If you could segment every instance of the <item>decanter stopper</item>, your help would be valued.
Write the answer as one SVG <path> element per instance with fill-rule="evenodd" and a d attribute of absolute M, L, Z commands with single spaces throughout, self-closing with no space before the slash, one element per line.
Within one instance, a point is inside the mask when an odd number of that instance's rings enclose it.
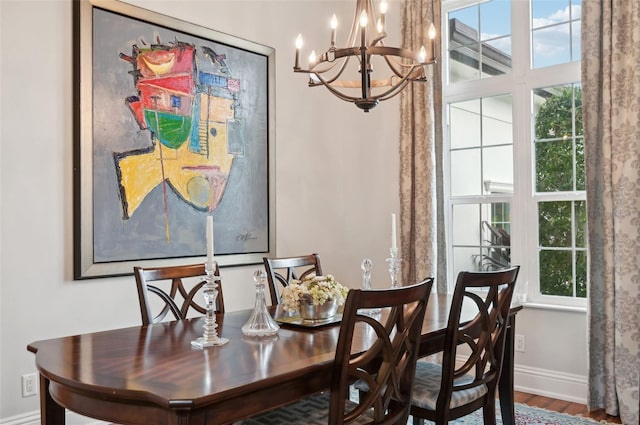
<path fill-rule="evenodd" d="M 254 309 L 249 319 L 242 328 L 243 335 L 252 336 L 270 336 L 275 334 L 280 330 L 279 326 L 271 316 L 267 308 L 265 298 L 265 289 L 266 273 L 262 270 L 257 270 L 254 274 L 254 279 L 256 288 L 255 303 Z"/>

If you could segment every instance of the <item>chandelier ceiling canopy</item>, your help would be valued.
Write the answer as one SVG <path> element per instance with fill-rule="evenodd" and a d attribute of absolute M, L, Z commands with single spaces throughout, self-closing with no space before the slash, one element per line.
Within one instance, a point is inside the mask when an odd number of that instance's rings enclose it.
<path fill-rule="evenodd" d="M 436 31 L 432 22 L 427 33 L 423 37 L 429 41 L 426 49 L 424 43 L 417 52 L 405 48 L 385 46 L 384 41 L 387 35 L 385 19 L 388 7 L 387 0 L 379 0 L 379 16 L 376 15 L 372 0 L 356 0 L 356 11 L 345 47 L 336 47 L 336 35 L 339 21 L 334 13 L 330 20 L 330 46 L 324 53 L 316 54 L 315 50 L 311 50 L 307 69 L 300 66 L 300 59 L 303 39 L 300 33 L 296 40 L 294 72 L 308 73 L 310 87 L 323 86 L 340 99 L 353 103 L 359 108 L 367 112 L 379 103 L 396 95 L 411 82 L 426 82 L 426 67 L 435 63 L 435 45 Z"/>

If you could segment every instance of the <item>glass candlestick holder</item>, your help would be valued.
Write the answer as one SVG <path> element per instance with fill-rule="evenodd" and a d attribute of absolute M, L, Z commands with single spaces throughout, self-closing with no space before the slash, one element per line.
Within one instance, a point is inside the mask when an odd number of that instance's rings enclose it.
<path fill-rule="evenodd" d="M 371 281 L 371 276 L 372 262 L 369 258 L 364 258 L 361 263 L 362 277 L 362 290 L 372 290 Z M 372 308 L 370 309 L 361 309 L 363 314 L 371 315 L 380 313 L 381 309 L 379 308 Z"/>
<path fill-rule="evenodd" d="M 214 274 L 218 264 L 214 261 L 205 263 L 206 281 L 203 287 L 203 292 L 206 308 L 206 312 L 203 336 L 191 341 L 191 346 L 198 348 L 203 348 L 213 346 L 220 346 L 225 344 L 230 341 L 226 338 L 218 336 L 217 331 L 218 326 L 216 322 L 215 309 L 215 304 L 218 294 L 218 282 L 220 278 Z"/>
<path fill-rule="evenodd" d="M 261 337 L 275 335 L 279 331 L 280 327 L 271 316 L 267 308 L 265 298 L 265 291 L 266 273 L 261 270 L 257 270 L 254 274 L 254 278 L 256 290 L 255 299 L 255 304 L 254 309 L 248 321 L 243 325 L 242 329 L 243 335 Z"/>
<path fill-rule="evenodd" d="M 394 288 L 400 286 L 399 277 L 400 268 L 400 264 L 402 260 L 398 255 L 398 248 L 390 248 L 390 257 L 385 260 L 389 263 L 389 270 L 391 281 L 391 287 Z"/>

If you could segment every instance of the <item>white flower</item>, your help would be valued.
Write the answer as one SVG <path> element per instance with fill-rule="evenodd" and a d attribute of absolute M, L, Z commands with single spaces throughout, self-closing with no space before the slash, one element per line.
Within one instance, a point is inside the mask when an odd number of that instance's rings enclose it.
<path fill-rule="evenodd" d="M 309 274 L 301 280 L 292 280 L 292 283 L 284 288 L 281 295 L 281 303 L 285 310 L 295 312 L 299 311 L 299 303 L 302 297 L 310 298 L 314 305 L 323 305 L 327 300 L 336 299 L 339 305 L 343 305 L 348 292 L 348 288 L 340 284 L 332 275 L 320 276 L 313 274 Z"/>

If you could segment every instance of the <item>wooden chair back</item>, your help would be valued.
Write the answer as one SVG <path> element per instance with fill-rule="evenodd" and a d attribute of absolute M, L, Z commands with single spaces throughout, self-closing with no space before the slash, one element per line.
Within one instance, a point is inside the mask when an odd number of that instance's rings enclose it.
<path fill-rule="evenodd" d="M 322 271 L 319 254 L 314 254 L 292 257 L 271 258 L 263 257 L 263 260 L 267 276 L 271 299 L 271 304 L 275 305 L 280 303 L 281 289 L 289 285 L 293 279 L 300 279 L 312 273 L 318 275 L 322 275 Z"/>
<path fill-rule="evenodd" d="M 514 266 L 507 269 L 485 272 L 462 272 L 458 275 L 448 322 L 443 353 L 441 386 L 436 405 L 436 423 L 445 423 L 453 417 L 459 417 L 481 407 L 495 410 L 495 392 L 500 376 L 505 345 L 506 330 L 508 325 L 510 307 L 520 266 Z M 451 399 L 454 392 L 468 392 L 483 385 L 487 386 L 487 397 L 476 400 L 472 403 L 458 407 L 459 412 L 449 413 Z M 478 311 L 472 322 L 461 323 L 460 318 L 463 302 L 474 304 Z M 474 379 L 460 384 L 456 380 L 465 375 L 470 375 Z M 484 406 L 489 402 L 493 406 Z"/>
<path fill-rule="evenodd" d="M 429 278 L 415 285 L 381 290 L 368 290 L 354 289 L 350 290 L 345 303 L 333 369 L 329 410 L 329 424 L 347 424 L 355 421 L 365 413 L 374 417 L 374 423 L 397 424 L 407 424 L 411 399 L 411 393 L 423 321 L 427 304 L 433 283 L 433 279 Z M 372 332 L 376 337 L 375 341 L 367 351 L 354 357 L 351 354 L 354 331 L 356 327 Z M 349 386 L 355 381 L 364 382 L 368 388 L 368 392 L 362 392 L 356 405 L 345 401 L 349 398 Z M 364 314 L 364 309 L 378 309 L 385 309 L 382 314 Z"/>
<path fill-rule="evenodd" d="M 146 325 L 163 321 L 170 312 L 174 320 L 186 319 L 192 309 L 202 314 L 206 314 L 206 307 L 203 295 L 200 290 L 206 282 L 205 264 L 194 264 L 192 265 L 174 266 L 150 268 L 134 267 L 134 274 L 137 286 L 142 323 Z M 218 292 L 215 309 L 217 313 L 224 313 L 224 301 L 221 281 L 218 281 Z M 215 276 L 220 277 L 219 269 L 216 263 Z M 161 288 L 162 281 L 166 281 L 165 286 L 170 286 L 166 290 Z M 149 294 L 155 294 L 154 303 Z M 158 308 L 158 299 L 160 303 Z"/>

